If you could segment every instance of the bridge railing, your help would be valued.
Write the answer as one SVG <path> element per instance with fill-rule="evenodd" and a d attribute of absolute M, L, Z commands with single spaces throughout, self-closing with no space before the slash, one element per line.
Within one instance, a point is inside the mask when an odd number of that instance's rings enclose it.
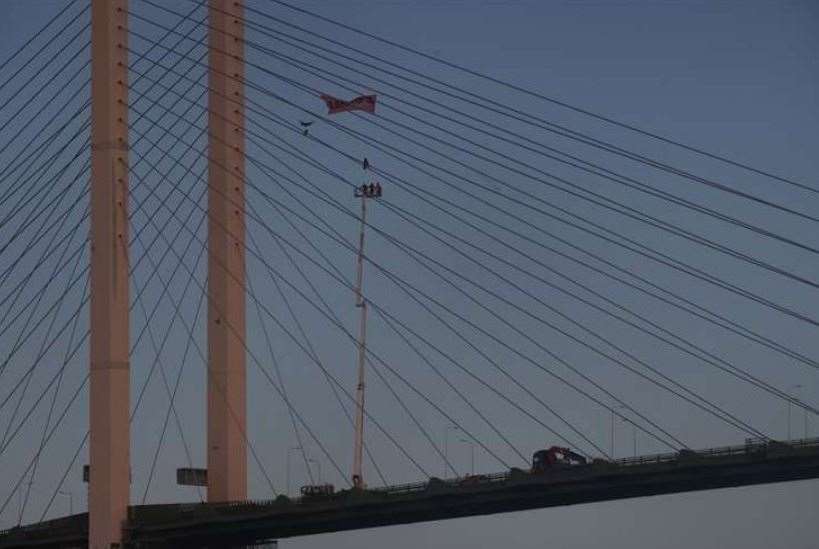
<path fill-rule="evenodd" d="M 0 537 L 10 536 L 16 533 L 48 532 L 51 535 L 58 537 L 62 535 L 71 536 L 87 532 L 88 516 L 87 512 L 74 515 L 53 519 L 33 524 L 0 530 Z"/>
<path fill-rule="evenodd" d="M 189 503 L 140 506 L 132 508 L 132 518 L 140 522 L 146 519 L 161 522 L 163 516 L 175 521 L 186 516 L 199 517 L 206 515 L 225 515 L 269 512 L 273 508 L 285 504 L 292 509 L 309 508 L 335 501 L 335 498 L 310 497 L 294 498 L 280 498 L 219 503 Z M 819 449 L 819 437 L 783 442 L 755 439 L 748 439 L 745 444 L 693 451 L 689 450 L 619 459 L 604 463 L 625 470 L 633 467 L 678 462 L 682 463 L 691 460 L 709 460 L 735 456 L 770 456 L 772 452 L 790 453 L 802 449 Z M 433 478 L 428 481 L 402 484 L 369 489 L 359 494 L 345 490 L 343 500 L 353 503 L 373 497 L 401 497 L 424 492 L 431 493 L 453 489 L 467 489 L 471 486 L 485 486 L 509 481 L 521 474 L 528 477 L 528 472 L 514 473 L 504 472 L 443 479 Z M 2 530 L 0 536 L 12 535 L 16 533 L 44 531 L 74 533 L 87 527 L 87 513 L 56 519 L 33 525 Z M 571 468 L 579 472 L 585 468 Z"/>
<path fill-rule="evenodd" d="M 679 462 L 693 457 L 707 459 L 754 454 L 762 452 L 767 452 L 772 449 L 786 449 L 814 448 L 819 447 L 819 438 L 807 438 L 785 442 L 761 439 L 748 439 L 745 444 L 697 450 L 684 450 L 680 452 L 654 454 L 614 460 L 608 463 L 624 467 L 675 462 Z M 469 484 L 469 478 L 478 478 L 481 484 L 509 481 L 512 476 L 511 472 L 494 473 L 443 479 L 434 478 L 426 482 L 418 482 L 374 488 L 368 491 L 390 495 L 410 494 L 429 490 L 431 482 L 441 487 L 462 487 Z"/>
<path fill-rule="evenodd" d="M 733 456 L 749 455 L 766 452 L 772 449 L 783 449 L 814 448 L 819 447 L 819 438 L 793 440 L 786 443 L 761 439 L 748 439 L 745 444 L 697 450 L 684 450 L 680 452 L 654 454 L 614 460 L 606 463 L 620 467 L 630 467 L 653 464 L 680 462 L 690 459 L 710 459 Z M 452 488 L 462 488 L 472 485 L 485 485 L 509 481 L 514 475 L 509 471 L 443 479 L 434 477 L 427 481 L 385 486 L 367 489 L 364 496 L 368 494 L 388 496 L 399 496 Z M 214 511 L 233 512 L 247 512 L 256 509 L 260 511 L 283 501 L 270 498 L 270 500 L 253 500 L 204 505 Z M 311 505 L 320 504 L 325 499 L 318 497 L 296 497 L 286 499 L 287 503 L 293 505 Z M 204 504 L 181 504 L 175 509 L 182 512 L 200 513 Z M 168 506 L 161 506 L 167 510 Z"/>
<path fill-rule="evenodd" d="M 787 441 L 781 441 L 761 439 L 747 439 L 745 444 L 704 449 L 700 450 L 690 450 L 686 449 L 679 452 L 639 456 L 614 460 L 613 463 L 622 466 L 644 465 L 653 463 L 676 462 L 687 457 L 714 458 L 754 454 L 775 449 L 781 450 L 819 447 L 819 438 L 807 438 Z"/>

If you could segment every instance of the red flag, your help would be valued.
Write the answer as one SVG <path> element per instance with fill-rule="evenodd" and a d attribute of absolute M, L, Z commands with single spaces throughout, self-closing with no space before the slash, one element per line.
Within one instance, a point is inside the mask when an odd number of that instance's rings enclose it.
<path fill-rule="evenodd" d="M 326 104 L 328 108 L 328 114 L 335 114 L 343 112 L 357 111 L 357 110 L 371 113 L 375 113 L 376 95 L 360 96 L 348 101 L 342 100 L 322 93 L 320 97 Z"/>

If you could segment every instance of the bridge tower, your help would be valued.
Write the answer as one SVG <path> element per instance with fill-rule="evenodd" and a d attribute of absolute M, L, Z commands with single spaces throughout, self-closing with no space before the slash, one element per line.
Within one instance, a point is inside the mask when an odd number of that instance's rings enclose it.
<path fill-rule="evenodd" d="M 244 85 L 243 6 L 234 0 L 209 0 L 209 122 L 208 225 L 208 385 L 207 410 L 208 502 L 245 500 L 247 496 L 245 300 L 245 201 Z"/>
<path fill-rule="evenodd" d="M 129 387 L 129 265 L 128 242 L 128 97 L 127 0 L 92 0 L 92 110 L 91 151 L 90 358 L 90 407 L 89 548 L 106 549 L 122 542 L 122 532 L 128 509 L 130 476 Z"/>

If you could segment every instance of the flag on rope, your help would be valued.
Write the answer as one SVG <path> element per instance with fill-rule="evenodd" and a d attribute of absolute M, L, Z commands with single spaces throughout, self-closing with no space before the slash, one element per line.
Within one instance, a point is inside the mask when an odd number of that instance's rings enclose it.
<path fill-rule="evenodd" d="M 335 114 L 343 112 L 357 111 L 357 110 L 371 113 L 375 113 L 376 95 L 360 96 L 348 101 L 342 100 L 323 93 L 320 97 L 326 104 L 328 108 L 328 114 Z"/>

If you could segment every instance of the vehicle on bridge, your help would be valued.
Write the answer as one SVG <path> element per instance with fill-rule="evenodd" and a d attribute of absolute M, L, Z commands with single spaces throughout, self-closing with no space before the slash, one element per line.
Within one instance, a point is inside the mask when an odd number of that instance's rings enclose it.
<path fill-rule="evenodd" d="M 305 485 L 300 488 L 300 492 L 303 498 L 320 498 L 332 496 L 335 492 L 335 487 L 331 484 L 320 484 L 316 485 Z"/>
<path fill-rule="evenodd" d="M 533 455 L 531 472 L 534 474 L 539 473 L 543 473 L 550 470 L 587 464 L 587 459 L 583 456 L 567 448 L 555 446 L 549 448 L 537 451 Z"/>

